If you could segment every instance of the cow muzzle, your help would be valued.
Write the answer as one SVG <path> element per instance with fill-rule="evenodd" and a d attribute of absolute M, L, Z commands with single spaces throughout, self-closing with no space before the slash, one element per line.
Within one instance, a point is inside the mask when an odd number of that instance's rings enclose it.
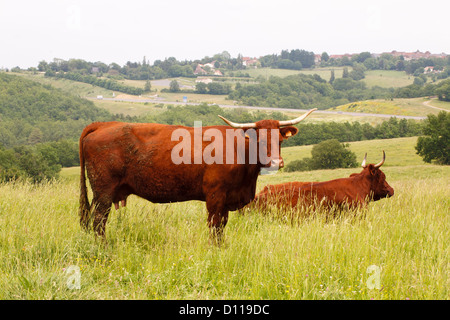
<path fill-rule="evenodd" d="M 266 168 L 269 168 L 271 170 L 276 170 L 280 169 L 284 167 L 284 163 L 283 159 L 272 159 L 266 166 Z"/>
<path fill-rule="evenodd" d="M 388 194 L 387 195 L 388 197 L 392 197 L 394 194 L 394 190 L 391 186 L 388 190 Z"/>

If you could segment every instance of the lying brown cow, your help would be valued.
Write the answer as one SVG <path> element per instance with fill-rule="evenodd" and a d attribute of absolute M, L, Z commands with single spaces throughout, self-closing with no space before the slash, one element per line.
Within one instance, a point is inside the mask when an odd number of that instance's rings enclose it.
<path fill-rule="evenodd" d="M 88 125 L 83 131 L 80 138 L 80 164 L 81 168 L 80 183 L 80 224 L 87 229 L 92 218 L 94 230 L 100 235 L 104 236 L 106 223 L 112 203 L 117 207 L 126 205 L 127 196 L 133 194 L 155 203 L 165 203 L 195 200 L 205 201 L 208 212 L 208 225 L 215 235 L 220 235 L 228 220 L 228 212 L 239 209 L 248 204 L 255 197 L 256 183 L 261 168 L 284 167 L 279 148 L 283 140 L 298 133 L 298 129 L 292 125 L 297 124 L 315 110 L 314 109 L 295 119 L 283 121 L 271 120 L 262 120 L 255 123 L 238 124 L 222 118 L 229 126 L 188 127 L 171 125 L 112 122 L 99 122 Z M 93 193 L 92 205 L 88 200 L 85 174 L 86 170 Z M 246 155 L 239 154 L 241 149 Z"/>
<path fill-rule="evenodd" d="M 347 178 L 343 178 L 322 182 L 291 182 L 267 186 L 256 196 L 254 206 L 263 209 L 270 205 L 275 205 L 280 208 L 308 207 L 313 208 L 319 205 L 326 208 L 330 208 L 334 206 L 341 208 L 347 207 L 351 209 L 366 206 L 370 200 L 376 201 L 386 197 L 390 197 L 394 194 L 394 190 L 386 181 L 385 174 L 379 169 L 385 163 L 385 154 L 383 150 L 383 160 L 379 163 L 366 165 L 366 155 L 362 163 L 363 171 L 352 174 Z"/>

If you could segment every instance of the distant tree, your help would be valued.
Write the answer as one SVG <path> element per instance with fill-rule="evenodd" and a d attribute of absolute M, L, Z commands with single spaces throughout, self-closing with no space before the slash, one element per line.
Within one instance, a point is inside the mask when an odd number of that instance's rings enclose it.
<path fill-rule="evenodd" d="M 423 86 L 425 82 L 424 81 L 421 77 L 415 77 L 413 83 L 414 84 L 419 86 Z"/>
<path fill-rule="evenodd" d="M 210 82 L 212 83 L 207 84 L 207 87 L 210 94 L 229 94 L 231 91 L 231 85 L 228 83 Z"/>
<path fill-rule="evenodd" d="M 202 94 L 206 94 L 207 92 L 207 85 L 205 83 L 201 82 L 200 82 L 196 84 L 195 89 L 196 87 L 196 92 Z"/>
<path fill-rule="evenodd" d="M 436 90 L 436 94 L 438 95 L 438 99 L 442 101 L 450 101 L 450 80 L 446 80 L 442 82 Z"/>
<path fill-rule="evenodd" d="M 373 70 L 377 69 L 378 68 L 378 64 L 377 59 L 371 57 L 371 58 L 366 59 L 363 63 L 366 68 L 366 69 Z"/>
<path fill-rule="evenodd" d="M 353 68 L 353 69 L 349 74 L 350 77 L 354 80 L 360 80 L 365 78 L 365 71 L 366 69 L 364 65 L 360 63 L 354 63 Z"/>
<path fill-rule="evenodd" d="M 371 53 L 369 52 L 363 52 L 359 54 L 352 57 L 352 60 L 358 62 L 358 63 L 362 63 L 369 58 L 371 58 Z"/>
<path fill-rule="evenodd" d="M 42 131 L 38 128 L 34 128 L 31 132 L 28 138 L 28 143 L 32 145 L 40 143 L 43 141 L 43 135 Z"/>
<path fill-rule="evenodd" d="M 321 61 L 327 62 L 329 60 L 329 56 L 327 52 L 323 52 L 321 56 Z"/>
<path fill-rule="evenodd" d="M 145 82 L 144 91 L 146 92 L 150 92 L 151 90 L 151 84 L 150 80 L 148 80 Z"/>
<path fill-rule="evenodd" d="M 327 169 L 344 168 L 357 167 L 358 165 L 356 160 L 356 156 L 351 150 L 347 149 L 349 146 L 349 144 L 342 144 L 336 139 L 329 139 L 321 142 L 313 147 L 311 152 L 312 156 L 311 165 L 313 169 Z"/>
<path fill-rule="evenodd" d="M 349 76 L 349 72 L 347 67 L 344 67 L 343 72 L 342 78 L 348 78 Z"/>
<path fill-rule="evenodd" d="M 172 80 L 170 83 L 170 87 L 169 91 L 172 92 L 178 92 L 180 91 L 180 87 L 178 81 L 176 80 Z"/>
<path fill-rule="evenodd" d="M 300 160 L 295 160 L 290 162 L 285 168 L 284 171 L 288 172 L 301 171 L 308 171 L 313 170 L 312 167 L 312 159 L 310 158 L 304 158 Z"/>
<path fill-rule="evenodd" d="M 231 59 L 231 56 L 229 52 L 227 51 L 223 51 L 221 54 L 224 61 L 229 62 L 227 61 Z"/>
<path fill-rule="evenodd" d="M 342 144 L 336 139 L 331 139 L 320 142 L 311 149 L 312 157 L 294 161 L 288 164 L 285 169 L 287 171 L 303 171 L 323 169 L 348 168 L 358 166 L 356 156 L 352 151 L 348 150 L 349 144 Z"/>
<path fill-rule="evenodd" d="M 399 59 L 396 64 L 396 70 L 399 71 L 404 71 L 405 69 L 405 64 L 404 59 L 402 60 L 403 59 Z M 403 57 L 402 55 L 401 57 Z"/>
<path fill-rule="evenodd" d="M 450 163 L 450 113 L 442 110 L 437 116 L 433 115 L 428 115 L 423 129 L 424 136 L 419 137 L 415 148 L 418 154 L 422 157 L 425 162 L 431 163 L 432 159 L 437 162 L 435 163 L 449 165 Z"/>
<path fill-rule="evenodd" d="M 48 68 L 49 67 L 47 62 L 44 60 L 42 61 L 40 61 L 38 65 L 38 70 L 42 72 L 46 71 Z"/>
<path fill-rule="evenodd" d="M 335 73 L 333 69 L 331 70 L 331 74 L 329 82 L 331 84 L 334 82 L 335 78 Z"/>
<path fill-rule="evenodd" d="M 242 69 L 244 68 L 243 63 L 243 56 L 239 53 L 236 59 L 236 68 L 238 69 Z"/>
<path fill-rule="evenodd" d="M 341 60 L 341 65 L 344 66 L 350 66 L 352 65 L 352 61 L 346 56 L 344 56 Z"/>

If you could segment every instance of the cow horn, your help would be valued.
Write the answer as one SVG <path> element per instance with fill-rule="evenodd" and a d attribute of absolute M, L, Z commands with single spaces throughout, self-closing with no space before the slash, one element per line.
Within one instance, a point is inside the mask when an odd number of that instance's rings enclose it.
<path fill-rule="evenodd" d="M 383 158 L 378 164 L 374 165 L 375 168 L 379 168 L 380 167 L 384 164 L 385 160 L 385 153 L 383 149 Z"/>
<path fill-rule="evenodd" d="M 361 165 L 363 168 L 366 168 L 366 161 L 367 153 L 365 153 L 365 155 Z"/>
<path fill-rule="evenodd" d="M 297 118 L 292 120 L 279 121 L 279 126 L 282 127 L 293 125 L 294 125 L 298 123 L 304 119 L 310 114 L 314 111 L 318 109 L 316 108 L 309 110 L 308 112 Z"/>
<path fill-rule="evenodd" d="M 246 123 L 242 124 L 240 123 L 236 123 L 232 122 L 225 118 L 220 115 L 218 115 L 221 119 L 229 125 L 234 128 L 240 128 L 245 129 L 256 128 L 256 124 L 254 123 Z"/>

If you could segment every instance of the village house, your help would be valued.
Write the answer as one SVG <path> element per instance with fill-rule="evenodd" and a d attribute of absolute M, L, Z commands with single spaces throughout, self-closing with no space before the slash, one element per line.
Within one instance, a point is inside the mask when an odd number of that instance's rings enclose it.
<path fill-rule="evenodd" d="M 315 54 L 314 57 L 314 63 L 317 64 L 321 62 L 322 55 L 320 54 Z"/>
<path fill-rule="evenodd" d="M 242 62 L 243 66 L 248 67 L 252 67 L 257 68 L 258 60 L 259 59 L 247 57 L 243 57 L 242 60 Z"/>
<path fill-rule="evenodd" d="M 416 52 L 399 52 L 395 50 L 387 54 L 390 54 L 396 57 L 404 56 L 405 61 L 408 61 L 423 58 L 427 59 L 428 58 L 446 58 L 448 54 L 443 53 L 439 54 L 433 54 L 428 51 L 424 52 L 420 52 L 418 49 Z"/>
<path fill-rule="evenodd" d="M 194 75 L 205 75 L 209 74 L 201 67 L 204 65 L 198 64 L 194 72 Z"/>
<path fill-rule="evenodd" d="M 223 76 L 222 72 L 215 67 L 216 63 L 216 61 L 214 61 L 204 64 L 198 64 L 194 72 L 194 75 L 207 75 L 209 74 L 219 76 Z"/>
<path fill-rule="evenodd" d="M 355 54 L 351 54 L 345 53 L 347 54 L 337 55 L 330 55 L 330 59 L 341 59 L 345 57 L 349 58 L 349 59 Z"/>

